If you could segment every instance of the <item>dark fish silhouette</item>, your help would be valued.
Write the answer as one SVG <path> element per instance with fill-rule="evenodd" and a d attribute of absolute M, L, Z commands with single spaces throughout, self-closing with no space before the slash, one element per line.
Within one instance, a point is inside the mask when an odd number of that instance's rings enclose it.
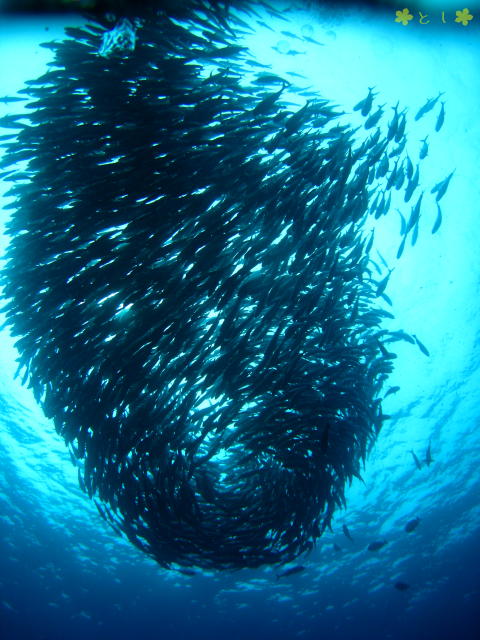
<path fill-rule="evenodd" d="M 283 572 L 279 574 L 277 574 L 277 580 L 281 578 L 290 576 L 304 571 L 305 567 L 301 565 L 297 565 L 287 569 Z"/>
<path fill-rule="evenodd" d="M 432 188 L 431 193 L 437 193 L 436 200 L 438 203 L 446 192 L 451 179 L 455 171 L 454 169 L 443 181 L 438 183 Z"/>
<path fill-rule="evenodd" d="M 378 540 L 380 541 L 375 541 L 369 544 L 368 546 L 368 550 L 374 552 L 379 550 L 385 546 L 388 542 L 389 541 L 383 540 Z"/>
<path fill-rule="evenodd" d="M 374 87 L 368 87 L 368 93 L 367 97 L 362 100 L 354 106 L 354 111 L 360 110 L 362 116 L 366 116 L 371 109 L 375 95 L 373 92 Z"/>
<path fill-rule="evenodd" d="M 419 155 L 420 159 L 424 159 L 428 154 L 428 146 L 427 142 L 428 136 L 427 136 L 420 142 L 422 142 L 422 146 L 420 150 L 420 154 Z"/>
<path fill-rule="evenodd" d="M 411 453 L 414 460 L 416 466 L 418 470 L 420 470 L 422 469 L 422 465 L 420 461 L 413 450 L 410 450 L 410 454 Z"/>
<path fill-rule="evenodd" d="M 425 456 L 425 463 L 428 467 L 434 461 L 431 455 L 431 446 L 429 441 Z"/>
<path fill-rule="evenodd" d="M 440 206 L 437 201 L 437 216 L 434 225 L 432 229 L 432 234 L 436 233 L 440 227 L 442 222 L 442 215 L 441 211 Z"/>
<path fill-rule="evenodd" d="M 428 357 L 430 356 L 430 354 L 428 350 L 423 343 L 419 340 L 415 334 L 412 334 L 412 335 L 415 340 L 415 341 L 422 353 Z"/>
<path fill-rule="evenodd" d="M 412 532 L 416 529 L 420 522 L 420 518 L 416 517 L 408 522 L 405 526 L 405 531 L 408 533 Z"/>
<path fill-rule="evenodd" d="M 441 128 L 444 122 L 445 116 L 445 110 L 444 108 L 445 102 L 442 101 L 440 111 L 436 121 L 435 130 L 438 132 Z"/>
<path fill-rule="evenodd" d="M 400 581 L 399 581 L 394 584 L 394 586 L 395 588 L 400 591 L 405 591 L 409 589 L 410 587 L 411 586 L 407 583 Z"/>
<path fill-rule="evenodd" d="M 440 97 L 445 92 L 440 92 L 438 96 L 435 98 L 428 99 L 424 106 L 420 108 L 415 117 L 416 122 L 418 120 L 424 115 L 434 108 L 435 104 L 436 104 Z"/>
<path fill-rule="evenodd" d="M 348 525 L 343 524 L 343 527 L 342 527 L 344 535 L 353 543 L 354 541 L 353 537 L 351 535 L 347 526 Z"/>

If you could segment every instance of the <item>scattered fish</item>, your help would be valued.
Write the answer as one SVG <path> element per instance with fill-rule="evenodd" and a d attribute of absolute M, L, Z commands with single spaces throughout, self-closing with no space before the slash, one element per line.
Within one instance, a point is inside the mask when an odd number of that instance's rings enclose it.
<path fill-rule="evenodd" d="M 428 146 L 427 142 L 428 136 L 426 136 L 422 141 L 421 139 L 422 144 L 422 148 L 421 146 L 419 157 L 421 160 L 425 158 L 428 154 Z"/>
<path fill-rule="evenodd" d="M 385 546 L 388 542 L 389 541 L 383 540 L 379 540 L 373 542 L 368 545 L 368 550 L 373 552 L 379 550 Z"/>
<path fill-rule="evenodd" d="M 411 453 L 414 460 L 416 466 L 418 470 L 420 470 L 422 469 L 422 465 L 420 461 L 413 450 L 410 450 L 410 454 Z"/>
<path fill-rule="evenodd" d="M 343 524 L 342 529 L 345 536 L 346 537 L 353 543 L 354 542 L 353 538 L 350 533 L 348 528 L 347 525 Z"/>
<path fill-rule="evenodd" d="M 443 125 L 445 117 L 445 110 L 444 108 L 445 102 L 442 101 L 440 110 L 435 127 L 435 131 L 438 133 Z"/>
<path fill-rule="evenodd" d="M 373 92 L 374 87 L 368 87 L 368 93 L 367 97 L 362 100 L 353 107 L 354 111 L 360 110 L 362 116 L 367 116 L 372 106 L 375 95 Z"/>
<path fill-rule="evenodd" d="M 444 92 L 440 92 L 438 96 L 435 98 L 428 99 L 426 103 L 420 109 L 417 113 L 415 117 L 416 122 L 417 121 L 427 113 L 432 110 L 439 99 Z"/>
<path fill-rule="evenodd" d="M 431 193 L 437 193 L 436 198 L 437 204 L 445 194 L 449 185 L 451 179 L 455 171 L 454 169 L 443 181 L 438 183 L 432 188 Z"/>
<path fill-rule="evenodd" d="M 434 224 L 431 233 L 434 234 L 438 231 L 441 225 L 442 221 L 442 215 L 441 211 L 440 206 L 437 201 L 436 206 L 437 204 L 437 216 Z"/>
<path fill-rule="evenodd" d="M 429 443 L 426 452 L 425 459 L 425 463 L 428 467 L 434 461 L 431 455 L 431 445 L 429 441 Z"/>
<path fill-rule="evenodd" d="M 408 534 L 409 533 L 413 532 L 418 526 L 420 522 L 420 518 L 416 517 L 408 522 L 405 526 L 405 530 Z"/>
<path fill-rule="evenodd" d="M 299 573 L 304 571 L 305 567 L 302 565 L 297 565 L 287 569 L 281 573 L 277 575 L 277 580 L 284 577 L 288 577 Z"/>
<path fill-rule="evenodd" d="M 428 350 L 423 343 L 419 340 L 415 334 L 412 334 L 413 338 L 414 338 L 416 343 L 420 350 L 425 356 L 429 357 L 430 355 L 429 351 Z"/>

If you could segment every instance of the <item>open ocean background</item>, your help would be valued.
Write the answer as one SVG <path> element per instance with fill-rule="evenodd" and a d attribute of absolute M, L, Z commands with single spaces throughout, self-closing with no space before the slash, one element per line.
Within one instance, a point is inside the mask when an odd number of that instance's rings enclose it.
<path fill-rule="evenodd" d="M 453 22 L 454 11 L 445 9 L 448 22 L 443 25 L 433 10 L 431 24 L 419 25 L 418 16 L 406 27 L 394 22 L 394 8 L 375 14 L 365 9 L 306 8 L 289 11 L 290 24 L 264 15 L 272 31 L 261 27 L 248 42 L 260 62 L 269 62 L 279 75 L 289 70 L 305 74 L 321 95 L 346 110 L 345 121 L 357 126 L 362 121 L 352 107 L 375 85 L 378 94 L 374 106 L 385 103 L 387 123 L 397 102 L 408 107 L 407 148 L 415 164 L 422 138 L 429 135 L 429 157 L 422 163 L 421 188 L 427 191 L 455 168 L 455 174 L 442 203 L 443 223 L 437 234 L 430 234 L 437 213 L 433 197 L 424 202 L 417 245 L 406 249 L 399 262 L 395 257 L 400 240 L 398 216 L 393 212 L 377 223 L 373 257 L 380 255 L 394 268 L 387 290 L 396 317 L 384 326 L 416 334 L 429 350 L 430 358 L 408 343 L 394 345 L 398 357 L 389 383 L 402 388 L 384 401 L 384 411 L 393 417 L 384 427 L 365 467 L 364 484 L 356 479 L 346 493 L 348 508 L 335 514 L 332 533 L 326 532 L 311 555 L 299 561 L 308 568 L 302 573 L 277 581 L 274 568 L 216 574 L 209 571 L 190 577 L 163 570 L 114 533 L 99 516 L 94 504 L 81 492 L 65 446 L 18 378 L 14 380 L 16 352 L 6 329 L 0 332 L 0 632 L 1 640 L 95 640 L 207 638 L 211 640 L 317 638 L 349 640 L 473 640 L 480 637 L 480 79 L 480 8 L 467 28 Z M 83 23 L 76 16 L 0 17 L 0 95 L 13 95 L 26 81 L 44 73 L 51 53 L 38 44 L 63 37 L 63 26 Z M 438 107 L 415 123 L 412 118 L 419 108 L 440 91 L 445 92 L 446 121 L 439 134 L 434 131 Z M 423 460 L 430 441 L 434 463 L 417 470 L 410 449 Z M 324 46 L 281 36 L 281 29 L 313 37 Z M 7 242 L 3 230 L 9 210 L 0 214 L 0 249 L 3 254 Z M 367 550 L 368 543 L 383 538 L 389 543 L 375 554 Z M 422 519 L 415 532 L 405 533 L 405 524 L 414 517 Z M 0 117 L 23 107 L 0 102 Z M 6 204 L 7 183 L 1 182 L 0 205 Z M 411 586 L 403 592 L 393 587 L 398 580 Z M 345 538 L 341 525 L 347 524 L 354 541 Z M 291 48 L 302 52 L 294 56 L 287 53 Z"/>

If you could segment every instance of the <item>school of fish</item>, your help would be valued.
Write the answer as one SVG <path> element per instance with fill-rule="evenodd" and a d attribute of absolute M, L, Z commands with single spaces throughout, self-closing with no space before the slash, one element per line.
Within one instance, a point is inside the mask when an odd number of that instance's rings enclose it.
<path fill-rule="evenodd" d="M 404 152 L 407 112 L 396 107 L 385 136 L 377 126 L 385 106 L 373 110 L 374 89 L 354 108 L 366 118 L 362 142 L 350 126 L 336 122 L 341 114 L 324 98 L 310 96 L 300 108 L 293 109 L 283 100 L 292 83 L 261 67 L 237 41 L 246 23 L 223 4 L 197 0 L 170 14 L 151 11 L 138 20 L 93 16 L 85 27 L 66 28 L 66 40 L 47 44 L 56 55 L 50 70 L 21 90 L 30 100 L 28 116 L 4 116 L 0 125 L 15 131 L 3 137 L 2 176 L 13 183 L 7 264 L 1 276 L 7 300 L 4 310 L 19 353 L 18 370 L 68 446 L 83 488 L 112 527 L 164 567 L 232 569 L 290 562 L 314 546 L 338 507 L 345 506 L 344 489 L 360 471 L 386 417 L 382 411 L 382 390 L 393 367 L 392 343 L 405 339 L 429 354 L 417 337 L 383 328 L 382 321 L 393 316 L 383 308 L 390 273 L 376 274 L 370 258 L 373 236 L 363 234 L 365 220 L 389 214 L 391 191 L 404 189 L 406 203 L 420 188 L 419 169 Z M 407 236 L 418 232 L 423 190 L 403 223 L 401 255 Z M 437 206 L 448 186 L 451 174 L 434 187 Z M 258 73 L 251 84 L 241 83 L 246 69 Z M 283 572 L 279 577 L 303 570 L 302 566 Z M 441 225 L 440 206 L 433 231 Z"/>

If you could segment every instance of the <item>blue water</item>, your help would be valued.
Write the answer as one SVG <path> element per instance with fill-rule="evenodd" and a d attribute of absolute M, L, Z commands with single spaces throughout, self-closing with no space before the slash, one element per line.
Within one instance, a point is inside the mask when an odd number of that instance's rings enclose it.
<path fill-rule="evenodd" d="M 206 573 L 188 577 L 162 570 L 113 533 L 100 518 L 95 507 L 78 488 L 76 474 L 63 443 L 18 379 L 14 380 L 16 351 L 6 329 L 0 335 L 0 638 L 7 640 L 226 638 L 230 640 L 284 638 L 371 640 L 468 640 L 480 637 L 480 336 L 479 253 L 480 241 L 480 130 L 478 112 L 480 89 L 478 29 L 453 24 L 395 25 L 393 10 L 377 15 L 351 8 L 340 13 L 292 10 L 290 24 L 268 19 L 273 32 L 261 28 L 248 42 L 261 62 L 270 62 L 280 74 L 288 69 L 304 73 L 322 94 L 345 110 L 347 120 L 356 126 L 359 122 L 351 107 L 366 95 L 367 86 L 377 86 L 379 104 L 408 106 L 410 117 L 430 97 L 444 90 L 447 115 L 443 129 L 435 135 L 435 114 L 407 124 L 408 150 L 415 158 L 422 138 L 429 134 L 430 154 L 422 165 L 421 185 L 427 190 L 455 168 L 456 173 L 442 204 L 444 222 L 436 235 L 430 234 L 436 213 L 432 197 L 423 209 L 418 242 L 396 261 L 400 221 L 394 210 L 377 225 L 373 255 L 378 251 L 394 269 L 387 291 L 393 302 L 394 319 L 384 326 L 415 333 L 429 349 L 430 358 L 410 344 L 399 344 L 391 384 L 402 388 L 384 402 L 384 412 L 391 415 L 367 461 L 362 483 L 356 479 L 347 492 L 348 509 L 337 512 L 332 526 L 308 557 L 301 559 L 305 572 L 277 581 L 275 569 L 220 574 Z M 44 71 L 50 53 L 37 45 L 46 39 L 61 38 L 63 21 L 44 18 L 33 21 L 4 19 L 0 25 L 0 95 L 11 94 Z M 297 41 L 285 44 L 281 29 L 312 35 L 325 46 Z M 418 471 L 409 450 L 413 450 L 422 461 L 430 440 L 434 462 Z M 366 550 L 370 542 L 383 538 L 389 543 L 376 553 Z M 422 520 L 414 533 L 404 532 L 405 523 L 417 516 Z M 342 524 L 348 524 L 354 543 L 342 534 Z M 304 52 L 293 57 L 283 53 L 291 46 Z M 0 102 L 0 115 L 17 110 Z M 393 587 L 399 580 L 411 586 L 402 592 Z M 7 210 L 1 216 L 2 230 L 7 218 Z M 0 250 L 7 243 L 2 232 Z"/>

